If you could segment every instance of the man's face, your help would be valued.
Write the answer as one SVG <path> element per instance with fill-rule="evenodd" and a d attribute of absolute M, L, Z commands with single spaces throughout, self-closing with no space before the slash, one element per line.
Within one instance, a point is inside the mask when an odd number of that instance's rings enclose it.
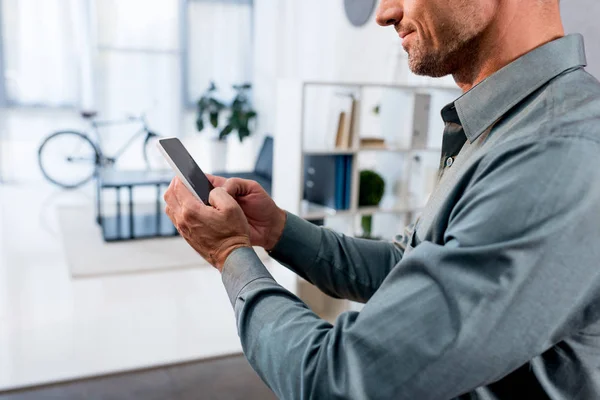
<path fill-rule="evenodd" d="M 452 74 L 477 53 L 483 36 L 486 30 L 492 23 L 496 8 L 496 0 L 382 0 L 377 15 L 377 22 L 383 26 L 393 25 L 398 33 L 404 39 L 402 44 L 408 55 L 410 68 L 415 74 L 436 77 Z"/>

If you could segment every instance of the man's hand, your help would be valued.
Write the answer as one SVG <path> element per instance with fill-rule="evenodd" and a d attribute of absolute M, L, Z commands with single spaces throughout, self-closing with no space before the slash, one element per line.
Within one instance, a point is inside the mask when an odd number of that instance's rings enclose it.
<path fill-rule="evenodd" d="M 238 178 L 233 178 L 227 179 L 222 177 L 206 175 L 215 187 L 221 187 L 237 201 L 246 217 L 250 227 L 250 237 L 252 245 L 262 247 L 268 250 L 272 250 L 279 240 L 283 232 L 286 220 L 286 214 L 284 210 L 280 209 L 261 186 L 257 182 Z"/>
<path fill-rule="evenodd" d="M 197 200 L 181 182 L 178 177 L 174 178 L 164 196 L 166 203 L 166 212 L 182 236 L 199 254 L 221 272 L 227 257 L 237 248 L 251 246 L 249 226 L 243 211 L 234 199 L 223 188 L 216 188 L 211 191 L 209 198 L 210 207 Z"/>

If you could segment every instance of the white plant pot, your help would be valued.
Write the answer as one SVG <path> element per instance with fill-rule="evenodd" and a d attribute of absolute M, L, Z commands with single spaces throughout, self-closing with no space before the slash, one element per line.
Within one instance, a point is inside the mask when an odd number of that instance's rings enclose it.
<path fill-rule="evenodd" d="M 254 137 L 252 136 L 245 138 L 243 142 L 240 142 L 237 132 L 232 132 L 227 139 L 228 144 L 227 165 L 227 171 L 252 171 L 256 160 L 257 152 L 255 148 Z"/>
<path fill-rule="evenodd" d="M 184 144 L 194 159 L 204 172 L 211 173 L 225 171 L 227 161 L 228 145 L 227 141 L 220 141 L 198 133 L 197 135 L 189 136 L 182 140 Z"/>

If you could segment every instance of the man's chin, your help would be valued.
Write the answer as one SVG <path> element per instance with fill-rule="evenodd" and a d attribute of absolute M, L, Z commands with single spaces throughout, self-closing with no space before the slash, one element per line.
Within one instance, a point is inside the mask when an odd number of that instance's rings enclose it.
<path fill-rule="evenodd" d="M 414 75 L 425 76 L 435 78 L 443 77 L 449 74 L 439 63 L 433 60 L 426 60 L 409 55 L 408 62 L 409 68 Z"/>

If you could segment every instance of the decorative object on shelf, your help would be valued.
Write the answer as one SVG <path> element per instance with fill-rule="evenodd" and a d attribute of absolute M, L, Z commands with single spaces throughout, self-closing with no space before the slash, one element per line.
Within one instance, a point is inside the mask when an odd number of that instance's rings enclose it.
<path fill-rule="evenodd" d="M 364 170 L 360 172 L 359 197 L 359 207 L 374 207 L 378 206 L 382 199 L 385 191 L 385 181 L 379 174 L 371 170 Z M 372 215 L 363 215 L 361 218 L 361 226 L 363 231 L 362 236 L 364 238 L 371 238 L 372 224 Z"/>
<path fill-rule="evenodd" d="M 414 100 L 413 128 L 412 141 L 411 147 L 415 149 L 424 149 L 428 147 L 428 138 L 431 95 L 426 93 L 416 93 Z"/>
<path fill-rule="evenodd" d="M 386 147 L 386 143 L 384 138 L 374 137 L 364 137 L 360 139 L 360 148 L 363 149 L 385 149 Z"/>
<path fill-rule="evenodd" d="M 377 1 L 375 0 L 344 0 L 344 6 L 347 18 L 353 26 L 360 27 L 366 24 L 370 18 L 375 8 Z"/>
<path fill-rule="evenodd" d="M 218 140 L 223 140 L 230 134 L 236 130 L 240 141 L 251 135 L 250 122 L 256 118 L 257 114 L 250 104 L 248 93 L 252 86 L 248 83 L 232 86 L 236 93 L 230 105 L 227 105 L 222 101 L 216 98 L 217 87 L 213 81 L 209 87 L 198 101 L 197 108 L 196 127 L 199 132 L 203 131 L 206 125 L 205 120 L 207 117 L 210 124 L 214 129 L 219 129 L 221 112 L 229 111 L 226 124 L 218 133 Z"/>

